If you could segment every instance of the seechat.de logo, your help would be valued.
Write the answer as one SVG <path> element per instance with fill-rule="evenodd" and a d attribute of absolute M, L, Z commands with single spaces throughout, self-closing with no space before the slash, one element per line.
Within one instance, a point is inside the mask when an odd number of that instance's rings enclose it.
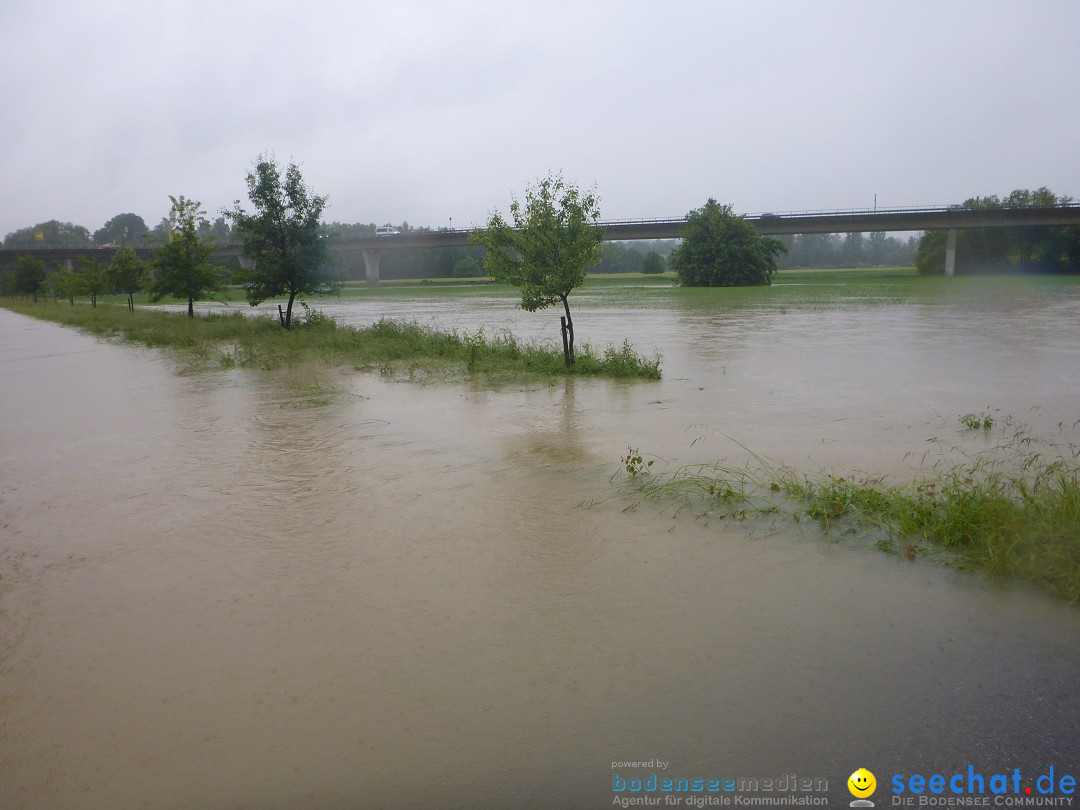
<path fill-rule="evenodd" d="M 850 807 L 874 807 L 874 803 L 866 799 L 875 792 L 877 783 L 874 774 L 865 768 L 860 768 L 852 773 L 847 782 L 849 791 L 857 800 L 850 802 Z"/>

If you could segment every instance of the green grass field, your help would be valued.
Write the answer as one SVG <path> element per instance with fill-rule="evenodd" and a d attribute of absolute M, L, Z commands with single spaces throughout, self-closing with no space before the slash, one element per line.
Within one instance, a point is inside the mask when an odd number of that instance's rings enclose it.
<path fill-rule="evenodd" d="M 886 268 L 786 270 L 775 273 L 772 287 L 738 288 L 678 288 L 673 274 L 642 274 L 638 273 L 590 274 L 579 291 L 583 292 L 642 287 L 666 289 L 681 295 L 761 295 L 770 291 L 785 293 L 788 287 L 812 285 L 837 291 L 851 284 L 890 287 L 906 282 L 933 288 L 935 280 L 919 278 L 912 267 L 884 267 Z M 363 281 L 348 281 L 340 292 L 340 299 L 395 297 L 466 296 L 479 294 L 518 297 L 518 291 L 512 286 L 493 282 L 484 278 L 437 278 L 433 279 L 389 279 L 372 286 Z M 218 300 L 242 305 L 245 300 L 243 289 L 231 286 Z M 124 303 L 125 297 L 118 295 L 106 295 L 99 298 L 102 303 Z M 134 296 L 136 305 L 151 305 L 145 293 Z M 166 298 L 160 304 L 177 303 Z M 312 304 L 322 299 L 310 298 Z"/>

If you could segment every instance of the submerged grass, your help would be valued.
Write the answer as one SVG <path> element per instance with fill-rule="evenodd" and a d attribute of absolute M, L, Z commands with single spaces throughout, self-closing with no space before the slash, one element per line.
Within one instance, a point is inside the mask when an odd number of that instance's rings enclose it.
<path fill-rule="evenodd" d="M 488 337 L 482 329 L 474 333 L 443 332 L 423 325 L 384 320 L 362 328 L 343 325 L 316 310 L 308 309 L 292 330 L 284 331 L 275 318 L 246 316 L 239 313 L 202 315 L 190 319 L 186 314 L 109 306 L 88 307 L 44 302 L 34 304 L 6 300 L 3 305 L 14 311 L 80 328 L 93 334 L 154 347 L 170 347 L 183 353 L 189 365 L 205 367 L 251 367 L 269 369 L 306 363 L 379 371 L 412 379 L 466 372 L 491 377 L 545 376 L 567 374 L 660 379 L 660 357 L 639 357 L 628 343 L 599 352 L 586 344 L 580 349 L 575 367 L 566 368 L 561 350 L 521 341 L 508 332 Z"/>
<path fill-rule="evenodd" d="M 1080 602 L 1080 453 L 1072 443 L 1057 444 L 1031 438 L 1024 428 L 1006 419 L 1013 435 L 992 449 L 918 470 L 912 481 L 897 483 L 888 480 L 801 476 L 754 456 L 746 466 L 698 465 L 655 477 L 631 475 L 641 500 L 673 499 L 707 517 L 740 520 L 763 515 L 785 514 L 794 519 L 813 518 L 828 532 L 852 532 L 875 537 L 878 547 L 911 559 L 947 553 L 961 567 L 979 568 L 998 578 L 1021 580 L 1073 603 Z"/>
<path fill-rule="evenodd" d="M 856 481 L 830 477 L 820 482 L 803 481 L 788 490 L 806 502 L 808 515 L 829 524 L 845 517 L 880 527 L 901 542 L 903 554 L 912 559 L 933 544 L 960 553 L 963 559 L 996 575 L 1025 580 L 1074 602 L 1080 600 L 1080 486 L 1076 469 L 1050 463 L 1029 477 L 957 469 L 947 471 L 936 479 L 912 485 L 891 485 L 879 480 Z"/>

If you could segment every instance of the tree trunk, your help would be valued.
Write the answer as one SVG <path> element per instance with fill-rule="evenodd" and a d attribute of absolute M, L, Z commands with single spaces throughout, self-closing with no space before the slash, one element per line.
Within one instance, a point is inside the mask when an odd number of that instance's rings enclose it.
<path fill-rule="evenodd" d="M 290 292 L 290 296 L 287 305 L 286 309 L 284 325 L 286 329 L 291 329 L 291 315 L 294 301 L 296 296 L 296 292 Z"/>
<path fill-rule="evenodd" d="M 574 333 L 573 324 L 569 309 L 567 295 L 561 297 L 564 305 L 565 317 L 565 321 L 563 325 L 564 337 L 564 350 L 566 365 L 569 367 L 574 365 L 576 361 L 574 350 Z"/>

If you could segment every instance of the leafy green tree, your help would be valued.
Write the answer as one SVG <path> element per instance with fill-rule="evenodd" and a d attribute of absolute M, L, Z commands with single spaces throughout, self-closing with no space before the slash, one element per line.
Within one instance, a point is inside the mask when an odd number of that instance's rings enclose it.
<path fill-rule="evenodd" d="M 1047 237 L 1054 232 L 1045 228 L 1035 227 L 1009 228 L 1012 245 L 1012 257 L 1021 271 L 1038 268 L 1043 270 L 1054 269 L 1046 266 L 1054 263 L 1057 258 L 1055 250 L 1049 246 Z M 1013 191 L 1005 201 L 1005 207 L 1044 207 L 1058 205 L 1058 199 L 1046 186 L 1036 190 L 1018 189 Z M 1069 198 L 1063 197 L 1061 203 L 1069 202 Z"/>
<path fill-rule="evenodd" d="M 837 234 L 803 234 L 795 237 L 793 247 L 801 258 L 800 266 L 807 267 L 834 267 L 839 261 L 839 252 L 842 244 Z"/>
<path fill-rule="evenodd" d="M 133 294 L 144 289 L 150 270 L 149 264 L 138 256 L 133 248 L 129 246 L 118 251 L 114 254 L 106 271 L 108 280 L 113 289 L 126 294 L 128 298 L 128 307 L 130 311 L 134 311 Z"/>
<path fill-rule="evenodd" d="M 841 252 L 843 259 L 844 265 L 854 267 L 865 266 L 866 262 L 866 246 L 864 237 L 861 232 L 851 232 L 846 234 Z"/>
<path fill-rule="evenodd" d="M 883 232 L 871 232 L 866 242 L 866 248 L 865 257 L 868 264 L 881 266 L 888 263 L 889 252 L 891 245 L 889 237 Z"/>
<path fill-rule="evenodd" d="M 69 267 L 64 267 L 53 277 L 53 288 L 56 295 L 68 299 L 70 305 L 74 305 L 74 296 L 85 294 L 83 280 L 80 274 L 76 272 Z"/>
<path fill-rule="evenodd" d="M 125 213 L 114 216 L 93 234 L 93 242 L 97 245 L 115 244 L 121 246 L 127 246 L 131 245 L 140 246 L 147 244 L 149 240 L 149 231 L 145 222 L 141 217 L 133 213 Z"/>
<path fill-rule="evenodd" d="M 335 221 L 326 225 L 327 233 L 331 236 L 337 238 L 358 238 L 375 236 L 377 226 L 373 223 L 343 223 Z"/>
<path fill-rule="evenodd" d="M 680 283 L 685 286 L 750 286 L 771 284 L 771 274 L 776 270 L 775 257 L 787 250 L 780 240 L 761 235 L 752 223 L 734 213 L 731 205 L 721 206 L 711 197 L 702 208 L 689 212 L 686 225 L 681 230 L 682 244 L 672 253 L 671 264 Z"/>
<path fill-rule="evenodd" d="M 453 277 L 458 278 L 464 278 L 479 277 L 484 275 L 483 262 L 472 256 L 464 256 L 455 263 L 453 269 Z"/>
<path fill-rule="evenodd" d="M 88 247 L 92 244 L 89 231 L 83 226 L 51 220 L 9 233 L 4 240 L 4 249 L 31 248 L 73 248 Z"/>
<path fill-rule="evenodd" d="M 1010 227 L 957 229 L 955 272 L 959 274 L 1003 272 L 1075 272 L 1080 270 L 1080 257 L 1074 247 L 1080 239 L 1080 227 L 1021 226 Z M 996 195 L 970 198 L 963 203 L 963 209 L 988 210 L 1007 208 L 1043 207 L 1068 204 L 1072 201 L 1068 196 L 1057 197 L 1046 186 L 1035 190 L 1019 189 L 1013 191 L 1003 200 Z M 941 275 L 944 271 L 947 231 L 929 231 L 919 239 L 916 261 L 917 272 L 924 275 Z"/>
<path fill-rule="evenodd" d="M 561 174 L 547 176 L 526 189 L 524 205 L 514 197 L 510 206 L 512 225 L 498 212 L 492 212 L 486 229 L 469 236 L 472 241 L 485 247 L 484 265 L 490 278 L 512 284 L 521 289 L 523 309 L 532 312 L 561 302 L 565 313 L 560 320 L 566 366 L 574 365 L 574 333 L 568 298 L 572 290 L 583 283 L 587 269 L 598 261 L 601 251 L 603 232 L 599 225 L 598 198 L 593 190 L 582 193 L 578 187 L 565 181 Z"/>
<path fill-rule="evenodd" d="M 923 235 L 919 242 L 916 254 L 915 264 L 917 272 L 921 275 L 943 275 L 945 268 L 946 243 L 947 233 L 943 231 L 928 232 Z"/>
<path fill-rule="evenodd" d="M 17 257 L 14 277 L 16 292 L 32 298 L 35 303 L 37 302 L 37 294 L 46 280 L 46 272 L 44 260 L 25 255 L 21 255 Z"/>
<path fill-rule="evenodd" d="M 92 307 L 96 307 L 98 297 L 107 291 L 109 280 L 105 268 L 101 267 L 95 259 L 81 255 L 77 260 L 78 264 L 77 273 L 80 279 L 80 287 L 84 294 L 90 294 Z"/>
<path fill-rule="evenodd" d="M 641 272 L 645 274 L 660 274 L 664 272 L 665 268 L 665 263 L 663 258 L 657 251 L 650 251 L 644 256 L 641 268 Z"/>
<path fill-rule="evenodd" d="M 222 243 L 227 243 L 235 240 L 233 230 L 229 222 L 223 214 L 215 219 L 212 223 L 207 220 L 200 221 L 199 226 L 199 233 L 202 238 L 212 238 L 215 242 Z"/>
<path fill-rule="evenodd" d="M 641 265 L 644 258 L 644 252 L 637 250 L 632 244 L 613 242 L 605 242 L 602 246 L 601 254 L 598 264 L 589 270 L 593 273 L 603 274 L 612 273 L 636 273 L 641 271 Z"/>
<path fill-rule="evenodd" d="M 169 239 L 171 231 L 170 217 L 166 216 L 161 219 L 159 223 L 152 228 L 149 233 L 149 237 L 151 244 L 160 245 Z"/>
<path fill-rule="evenodd" d="M 224 213 L 235 225 L 246 256 L 253 260 L 253 266 L 246 272 L 247 296 L 252 307 L 271 298 L 288 295 L 285 312 L 278 306 L 282 327 L 289 329 L 294 301 L 299 297 L 311 294 L 335 294 L 341 289 L 338 277 L 331 275 L 328 250 L 319 221 L 328 198 L 316 195 L 307 189 L 298 166 L 292 163 L 287 166 L 283 180 L 275 159 L 270 156 L 259 156 L 254 172 L 247 174 L 248 196 L 256 211 L 253 215 L 246 213 L 235 200 L 233 210 Z"/>
<path fill-rule="evenodd" d="M 167 296 L 187 300 L 189 317 L 194 317 L 193 302 L 224 289 L 223 270 L 209 261 L 214 248 L 211 242 L 200 237 L 198 231 L 198 221 L 206 218 L 197 201 L 181 197 L 170 197 L 172 205 L 169 217 L 170 235 L 155 252 L 154 262 L 156 276 L 149 286 L 150 300 L 156 302 Z"/>

